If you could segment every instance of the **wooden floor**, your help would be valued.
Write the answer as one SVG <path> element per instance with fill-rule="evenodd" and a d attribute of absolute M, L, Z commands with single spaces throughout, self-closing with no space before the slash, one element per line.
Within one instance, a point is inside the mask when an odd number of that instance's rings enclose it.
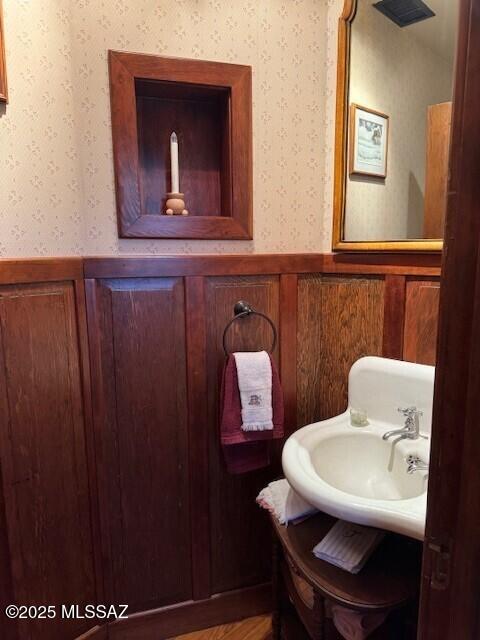
<path fill-rule="evenodd" d="M 270 616 L 258 616 L 241 621 L 204 630 L 191 633 L 171 639 L 169 640 L 271 640 L 271 623 Z"/>

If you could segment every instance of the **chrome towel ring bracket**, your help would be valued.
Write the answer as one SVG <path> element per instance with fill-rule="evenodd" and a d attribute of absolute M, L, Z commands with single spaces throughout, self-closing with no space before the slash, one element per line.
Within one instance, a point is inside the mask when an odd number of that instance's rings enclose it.
<path fill-rule="evenodd" d="M 238 301 L 234 306 L 234 317 L 229 321 L 224 330 L 223 335 L 223 348 L 226 356 L 229 355 L 226 344 L 226 339 L 227 333 L 233 323 L 242 318 L 252 315 L 260 316 L 268 322 L 272 330 L 273 336 L 272 344 L 269 353 L 273 353 L 277 343 L 277 331 L 274 323 L 268 316 L 261 312 L 254 310 L 246 301 Z"/>

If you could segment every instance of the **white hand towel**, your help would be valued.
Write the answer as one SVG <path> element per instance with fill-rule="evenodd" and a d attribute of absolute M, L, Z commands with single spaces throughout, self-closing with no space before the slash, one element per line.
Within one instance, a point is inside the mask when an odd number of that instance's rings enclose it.
<path fill-rule="evenodd" d="M 272 482 L 260 492 L 256 500 L 259 505 L 271 512 L 280 524 L 287 524 L 291 521 L 302 519 L 317 512 L 317 509 L 313 507 L 299 496 L 291 487 L 286 479 L 282 479 L 277 481 Z"/>
<path fill-rule="evenodd" d="M 319 544 L 314 547 L 313 552 L 316 557 L 356 575 L 364 566 L 371 555 L 385 535 L 383 531 L 339 520 L 329 531 Z"/>
<path fill-rule="evenodd" d="M 352 610 L 337 604 L 331 604 L 331 609 L 334 625 L 345 640 L 365 640 L 384 622 L 387 617 L 388 613 L 382 612 L 378 613 L 365 611 L 361 612 Z"/>
<path fill-rule="evenodd" d="M 272 387 L 272 374 L 270 358 L 266 351 L 259 352 L 238 352 L 234 354 L 237 371 L 242 411 L 242 431 L 258 431 L 273 430 Z"/>

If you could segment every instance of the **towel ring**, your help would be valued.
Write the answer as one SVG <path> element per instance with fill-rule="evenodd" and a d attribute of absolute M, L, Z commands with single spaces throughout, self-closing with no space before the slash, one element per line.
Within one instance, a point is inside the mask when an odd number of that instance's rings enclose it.
<path fill-rule="evenodd" d="M 274 352 L 277 342 L 277 331 L 274 323 L 268 316 L 261 312 L 254 310 L 247 302 L 239 301 L 234 306 L 234 317 L 229 321 L 224 330 L 222 343 L 225 354 L 227 357 L 229 354 L 226 344 L 226 336 L 229 329 L 235 321 L 250 315 L 256 315 L 261 317 L 269 323 L 273 333 L 273 338 L 271 348 L 269 354 Z"/>

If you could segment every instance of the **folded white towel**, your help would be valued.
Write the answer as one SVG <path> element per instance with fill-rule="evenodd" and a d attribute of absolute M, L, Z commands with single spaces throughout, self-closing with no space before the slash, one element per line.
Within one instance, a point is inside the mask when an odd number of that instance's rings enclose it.
<path fill-rule="evenodd" d="M 329 531 L 319 544 L 314 547 L 313 552 L 316 557 L 343 569 L 353 574 L 357 574 L 364 566 L 371 555 L 385 535 L 383 531 L 339 520 Z"/>
<path fill-rule="evenodd" d="M 361 612 L 352 610 L 336 604 L 332 604 L 330 608 L 334 624 L 336 628 L 345 640 L 365 640 L 384 622 L 387 617 L 388 613 L 383 612 L 379 613 L 371 612 Z"/>
<path fill-rule="evenodd" d="M 260 492 L 256 500 L 259 505 L 271 512 L 280 524 L 287 524 L 292 521 L 296 521 L 304 518 L 317 512 L 317 509 L 313 507 L 297 494 L 291 487 L 286 479 L 276 481 L 272 482 Z"/>
<path fill-rule="evenodd" d="M 272 374 L 270 357 L 265 350 L 260 352 L 238 352 L 234 354 L 237 371 L 242 411 L 242 431 L 256 431 L 273 430 L 272 385 Z"/>

